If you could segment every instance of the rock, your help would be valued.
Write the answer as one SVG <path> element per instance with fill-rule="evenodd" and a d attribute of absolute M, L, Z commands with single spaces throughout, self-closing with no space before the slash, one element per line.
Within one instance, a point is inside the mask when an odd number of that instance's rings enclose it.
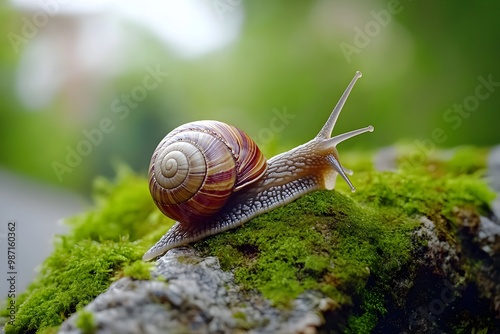
<path fill-rule="evenodd" d="M 201 258 L 194 249 L 184 247 L 169 251 L 159 259 L 153 273 L 154 279 L 148 281 L 123 278 L 112 284 L 110 288 L 87 306 L 85 310 L 93 314 L 95 329 L 100 333 L 259 333 L 316 333 L 315 329 L 324 322 L 321 313 L 333 309 L 334 301 L 312 292 L 305 293 L 295 300 L 291 308 L 286 310 L 275 308 L 258 294 L 241 292 L 235 283 L 233 275 L 221 270 L 217 258 L 211 257 Z M 79 315 L 78 313 L 68 319 L 61 327 L 59 333 L 82 333 L 77 324 Z"/>

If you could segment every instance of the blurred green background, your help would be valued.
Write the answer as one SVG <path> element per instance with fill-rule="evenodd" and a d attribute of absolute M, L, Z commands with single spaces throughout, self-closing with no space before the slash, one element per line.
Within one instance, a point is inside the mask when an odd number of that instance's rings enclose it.
<path fill-rule="evenodd" d="M 153 149 L 164 135 L 179 124 L 200 119 L 217 119 L 240 127 L 254 138 L 268 157 L 309 140 L 316 134 L 356 71 L 364 72 L 346 105 L 335 130 L 336 134 L 373 124 L 376 131 L 340 144 L 338 151 L 370 150 L 397 143 L 411 143 L 432 138 L 433 129 L 441 128 L 447 138 L 438 145 L 444 147 L 463 145 L 491 146 L 499 143 L 500 85 L 479 88 L 480 98 L 475 97 L 481 78 L 500 83 L 499 3 L 456 1 L 427 2 L 421 1 L 241 1 L 231 0 L 186 1 L 105 2 L 29 1 L 5 2 L 1 7 L 0 26 L 4 36 L 0 56 L 0 168 L 12 172 L 84 194 L 89 194 L 92 179 L 98 175 L 113 176 L 113 160 L 123 161 L 145 175 Z M 454 104 L 465 104 L 472 111 L 461 114 L 453 111 Z"/>

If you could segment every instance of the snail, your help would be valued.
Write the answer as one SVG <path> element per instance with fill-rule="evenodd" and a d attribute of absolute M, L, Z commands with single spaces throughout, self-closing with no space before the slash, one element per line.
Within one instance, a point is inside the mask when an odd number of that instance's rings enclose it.
<path fill-rule="evenodd" d="M 167 232 L 142 258 L 147 261 L 161 255 L 170 249 L 175 248 L 236 227 L 263 213 L 284 205 L 312 191 L 323 189 L 330 190 L 334 188 L 337 175 L 341 175 L 353 192 L 355 189 L 347 175 L 353 173 L 341 165 L 336 147 L 339 143 L 365 132 L 371 132 L 375 129 L 370 126 L 335 136 L 331 139 L 331 133 L 343 106 L 355 83 L 362 74 L 358 70 L 326 122 L 316 137 L 306 143 L 273 157 L 267 161 L 255 143 L 247 134 L 233 126 L 217 121 L 198 121 L 179 126 L 167 135 L 159 144 L 153 154 L 149 169 L 149 188 L 155 203 L 164 214 L 177 221 Z"/>

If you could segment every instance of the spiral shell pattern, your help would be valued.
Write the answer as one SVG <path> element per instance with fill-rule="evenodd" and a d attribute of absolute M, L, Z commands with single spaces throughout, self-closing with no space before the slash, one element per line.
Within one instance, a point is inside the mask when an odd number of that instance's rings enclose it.
<path fill-rule="evenodd" d="M 175 129 L 162 140 L 154 152 L 149 169 L 149 185 L 152 196 L 159 209 L 166 215 L 182 223 L 192 223 L 199 222 L 213 215 L 221 209 L 234 191 L 238 191 L 247 185 L 256 181 L 265 173 L 267 166 L 265 158 L 251 138 L 242 131 L 234 127 L 221 122 L 213 121 L 199 121 L 185 124 Z"/>

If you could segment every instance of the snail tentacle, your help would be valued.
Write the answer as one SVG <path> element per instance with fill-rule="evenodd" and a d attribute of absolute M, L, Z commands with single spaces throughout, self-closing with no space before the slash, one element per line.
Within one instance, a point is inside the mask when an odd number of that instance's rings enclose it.
<path fill-rule="evenodd" d="M 332 132 L 342 109 L 357 80 L 362 77 L 362 73 L 358 70 L 355 75 L 344 92 L 334 108 L 328 119 L 316 137 L 320 139 L 325 139 L 330 138 Z"/>

